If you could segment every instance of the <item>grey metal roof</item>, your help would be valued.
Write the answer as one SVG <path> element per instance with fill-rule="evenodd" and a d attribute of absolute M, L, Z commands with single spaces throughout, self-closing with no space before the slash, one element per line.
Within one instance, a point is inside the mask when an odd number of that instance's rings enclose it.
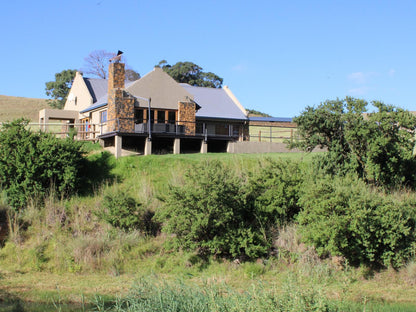
<path fill-rule="evenodd" d="M 83 113 L 91 111 L 102 107 L 108 104 L 108 80 L 104 79 L 84 78 L 84 80 L 88 88 L 93 99 L 93 104 L 80 112 Z M 131 85 L 135 81 L 127 81 L 126 79 L 125 84 L 126 88 Z M 101 97 L 97 97 L 98 94 Z"/>
<path fill-rule="evenodd" d="M 180 85 L 184 88 L 191 94 L 194 96 L 194 101 L 202 107 L 197 111 L 196 116 L 198 118 L 207 118 L 230 119 L 247 120 L 246 115 L 242 111 L 223 89 L 210 88 L 202 87 L 198 87 L 192 86 L 188 84 L 181 83 Z"/>
<path fill-rule="evenodd" d="M 249 121 L 253 121 L 270 122 L 292 122 L 292 118 L 280 117 L 249 117 Z"/>
<path fill-rule="evenodd" d="M 108 93 L 108 80 L 104 79 L 90 78 L 84 78 L 84 81 L 93 99 L 93 103 L 98 102 L 96 101 Z"/>
<path fill-rule="evenodd" d="M 85 113 L 102 107 L 108 104 L 108 98 L 106 93 L 104 96 L 103 96 L 99 99 L 92 105 L 81 111 L 79 112 L 81 113 Z"/>

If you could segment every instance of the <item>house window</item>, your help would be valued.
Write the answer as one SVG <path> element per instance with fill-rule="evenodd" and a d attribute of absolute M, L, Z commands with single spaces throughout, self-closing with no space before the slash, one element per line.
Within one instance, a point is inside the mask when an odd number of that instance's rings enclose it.
<path fill-rule="evenodd" d="M 157 123 L 165 123 L 165 111 L 158 110 L 157 113 Z"/>
<path fill-rule="evenodd" d="M 107 110 L 100 112 L 100 122 L 103 123 L 107 122 Z"/>
<path fill-rule="evenodd" d="M 168 114 L 168 123 L 173 124 L 175 124 L 176 119 L 176 115 L 175 111 L 169 111 Z"/>
<path fill-rule="evenodd" d="M 134 119 L 136 124 L 139 124 L 144 122 L 144 111 L 141 109 L 136 109 L 134 115 Z"/>

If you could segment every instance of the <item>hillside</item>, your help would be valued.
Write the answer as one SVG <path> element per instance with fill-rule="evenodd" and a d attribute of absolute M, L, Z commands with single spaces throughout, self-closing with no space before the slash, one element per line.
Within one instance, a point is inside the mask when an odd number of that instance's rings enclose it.
<path fill-rule="evenodd" d="M 0 122 L 10 121 L 20 117 L 24 117 L 29 119 L 33 122 L 38 122 L 38 113 L 41 109 L 50 107 L 49 106 L 46 99 L 39 99 L 19 97 L 12 96 L 0 95 Z"/>

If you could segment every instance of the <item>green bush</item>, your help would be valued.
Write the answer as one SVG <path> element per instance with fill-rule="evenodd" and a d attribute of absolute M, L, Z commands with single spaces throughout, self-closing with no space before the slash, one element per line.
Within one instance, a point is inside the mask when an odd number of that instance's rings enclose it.
<path fill-rule="evenodd" d="M 300 208 L 298 204 L 299 192 L 302 186 L 303 178 L 305 174 L 301 167 L 300 163 L 293 161 L 276 160 L 266 159 L 265 163 L 260 163 L 260 170 L 250 177 L 248 185 L 249 202 L 253 202 L 258 219 L 261 217 L 264 226 L 268 228 L 278 226 L 283 226 L 293 221 L 294 217 L 298 214 Z"/>
<path fill-rule="evenodd" d="M 302 207 L 298 220 L 303 238 L 314 245 L 319 255 L 342 255 L 355 265 L 363 264 L 375 267 L 388 266 L 399 267 L 407 261 L 414 251 L 415 235 L 415 221 L 414 217 L 416 202 L 415 198 L 400 198 L 382 193 L 369 187 L 355 176 L 348 175 L 344 177 L 327 176 L 313 179 L 306 183 L 299 201 Z"/>
<path fill-rule="evenodd" d="M 53 190 L 59 196 L 67 196 L 76 192 L 80 181 L 80 173 L 84 160 L 81 149 L 81 143 L 67 139 L 63 140 L 46 133 L 37 132 L 32 132 L 27 129 L 28 120 L 17 120 L 8 124 L 4 124 L 0 132 L 0 184 L 6 194 L 8 204 L 16 210 L 24 208 L 29 199 L 36 201 L 42 199 L 47 192 Z"/>
<path fill-rule="evenodd" d="M 264 230 L 258 219 L 254 206 L 246 203 L 245 183 L 244 178 L 238 176 L 231 170 L 218 161 L 198 163 L 185 172 L 183 185 L 179 186 L 170 185 L 169 192 L 160 198 L 164 203 L 164 207 L 157 212 L 157 218 L 164 224 L 163 231 L 177 235 L 175 239 L 177 246 L 187 249 L 198 249 L 200 253 L 218 255 L 228 257 L 245 257 L 254 258 L 264 255 L 270 246 L 264 234 Z"/>
<path fill-rule="evenodd" d="M 141 203 L 139 203 L 133 198 L 123 191 L 112 191 L 105 194 L 101 203 L 102 211 L 98 213 L 99 217 L 114 227 L 127 231 L 132 230 L 139 230 L 147 234 L 155 234 L 157 231 L 157 224 L 152 221 L 154 213 L 149 210 L 144 208 Z"/>

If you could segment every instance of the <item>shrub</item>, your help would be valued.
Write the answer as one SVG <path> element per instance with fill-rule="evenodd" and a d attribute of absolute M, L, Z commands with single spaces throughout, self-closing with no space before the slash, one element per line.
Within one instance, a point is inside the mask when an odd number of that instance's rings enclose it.
<path fill-rule="evenodd" d="M 67 196 L 76 192 L 80 179 L 80 173 L 83 163 L 83 157 L 80 143 L 69 139 L 62 140 L 45 133 L 37 132 L 39 133 L 32 132 L 26 128 L 28 121 L 20 119 L 3 125 L 0 134 L 0 184 L 7 196 L 8 204 L 16 210 L 22 209 L 27 203 L 29 199 L 41 200 L 48 190 L 54 190 L 60 196 Z"/>
<path fill-rule="evenodd" d="M 157 230 L 157 224 L 152 221 L 154 213 L 149 210 L 144 208 L 141 203 L 136 202 L 136 200 L 123 191 L 117 191 L 115 192 L 107 192 L 104 197 L 101 203 L 103 210 L 97 214 L 99 217 L 114 227 L 127 231 L 132 230 L 139 230 L 148 234 L 156 234 Z"/>
<path fill-rule="evenodd" d="M 263 223 L 268 228 L 275 226 L 283 226 L 293 221 L 294 217 L 298 214 L 300 208 L 298 204 L 299 192 L 302 185 L 304 173 L 299 163 L 292 161 L 276 160 L 266 159 L 266 163 L 260 163 L 260 170 L 251 176 L 249 180 L 248 190 L 249 201 L 253 201 L 258 217 L 261 217 Z"/>
<path fill-rule="evenodd" d="M 303 208 L 298 217 L 302 235 L 308 242 L 313 244 L 321 256 L 330 255 L 342 255 L 354 265 L 364 264 L 376 267 L 387 266 L 400 267 L 411 255 L 413 250 L 412 246 L 416 240 L 415 233 L 414 207 L 416 203 L 414 198 L 396 198 L 392 195 L 387 195 L 370 188 L 355 176 L 348 175 L 342 178 L 331 176 L 316 179 L 306 183 L 300 201 Z"/>
<path fill-rule="evenodd" d="M 228 257 L 245 257 L 254 258 L 265 254 L 269 246 L 261 226 L 252 205 L 247 205 L 243 178 L 238 176 L 228 168 L 218 161 L 211 161 L 195 165 L 185 172 L 183 185 L 179 186 L 170 185 L 168 193 L 160 198 L 165 204 L 157 213 L 157 218 L 164 224 L 163 231 L 177 235 L 175 239 L 177 246 L 187 249 L 198 249 L 201 253 L 218 255 Z"/>

